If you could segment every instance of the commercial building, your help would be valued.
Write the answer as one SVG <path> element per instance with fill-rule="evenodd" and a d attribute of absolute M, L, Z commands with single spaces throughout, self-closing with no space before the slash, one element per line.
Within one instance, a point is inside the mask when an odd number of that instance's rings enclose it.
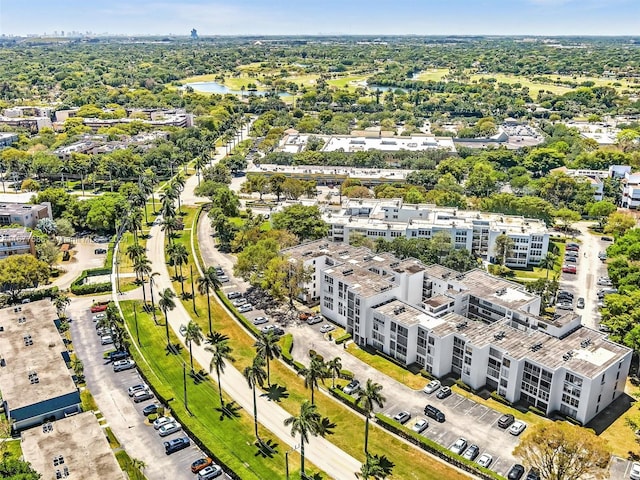
<path fill-rule="evenodd" d="M 46 218 L 52 219 L 51 203 L 47 202 L 37 204 L 2 202 L 0 205 L 0 227 L 17 224 L 29 228 L 35 228 L 39 220 Z"/>
<path fill-rule="evenodd" d="M 125 476 L 120 468 L 103 429 L 92 411 L 79 414 L 21 432 L 21 446 L 24 458 L 45 479 L 92 480 L 124 480 Z"/>
<path fill-rule="evenodd" d="M 292 261 L 300 261 L 313 273 L 301 299 L 309 303 L 319 303 L 323 315 L 344 328 L 358 345 L 370 345 L 406 365 L 417 364 L 438 378 L 453 374 L 474 389 L 489 388 L 511 401 L 535 406 L 548 414 L 557 411 L 586 423 L 622 394 L 630 366 L 632 350 L 609 341 L 601 332 L 581 326 L 580 316 L 570 312 L 550 318 L 540 316 L 541 300 L 520 285 L 478 270 L 462 273 L 437 265 L 426 266 L 414 259 L 399 259 L 387 253 L 376 254 L 365 248 L 320 241 L 285 249 L 282 253 Z"/>
<path fill-rule="evenodd" d="M 55 324 L 57 317 L 56 310 L 49 299 L 0 309 L 0 391 L 5 411 L 15 430 L 20 430 L 41 424 L 45 421 L 62 418 L 80 411 L 80 396 L 68 366 L 70 359 L 69 354 Z"/>
<path fill-rule="evenodd" d="M 496 240 L 501 235 L 508 235 L 515 243 L 504 264 L 511 267 L 525 267 L 530 264 L 537 265 L 548 252 L 550 234 L 543 221 L 523 217 L 463 210 L 426 204 L 406 204 L 400 199 L 367 200 L 348 199 L 338 208 L 327 208 L 323 213 L 323 218 L 329 225 L 329 237 L 332 241 L 349 243 L 350 234 L 357 233 L 373 239 L 380 238 L 391 240 L 398 237 L 417 238 L 431 238 L 438 232 L 445 232 L 450 236 L 455 248 L 466 249 L 485 260 L 494 261 Z"/>
<path fill-rule="evenodd" d="M 30 254 L 35 255 L 35 245 L 32 233 L 23 228 L 0 228 L 0 259 L 2 259 L 12 255 L 25 254 Z"/>

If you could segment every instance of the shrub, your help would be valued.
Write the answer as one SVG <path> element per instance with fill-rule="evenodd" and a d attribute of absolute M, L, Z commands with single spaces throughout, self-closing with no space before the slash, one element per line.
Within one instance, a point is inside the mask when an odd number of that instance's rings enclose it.
<path fill-rule="evenodd" d="M 354 376 L 353 372 L 350 371 L 345 369 L 341 369 L 343 370 L 340 370 L 339 378 L 347 380 L 351 380 L 355 377 Z"/>
<path fill-rule="evenodd" d="M 430 380 L 433 380 L 435 377 L 424 369 L 421 369 L 419 373 L 421 376 Z"/>
<path fill-rule="evenodd" d="M 281 337 L 281 343 L 282 357 L 284 361 L 290 364 L 294 361 L 291 353 L 293 346 L 293 335 L 289 333 Z"/>
<path fill-rule="evenodd" d="M 343 403 L 362 414 L 365 414 L 364 410 L 356 403 L 356 399 L 353 397 L 344 393 L 343 391 L 338 388 L 329 388 L 328 390 L 332 395 Z"/>
<path fill-rule="evenodd" d="M 295 361 L 293 361 L 292 364 L 296 372 L 299 373 L 302 371 L 306 370 L 306 366 L 299 362 Z"/>
<path fill-rule="evenodd" d="M 510 403 L 507 399 L 500 395 L 495 391 L 491 392 L 490 397 L 496 401 L 505 405 L 511 406 L 511 401 Z"/>
<path fill-rule="evenodd" d="M 528 410 L 531 412 L 543 417 L 546 416 L 545 412 L 543 411 L 539 408 L 534 406 L 529 406 Z"/>
<path fill-rule="evenodd" d="M 70 291 L 76 295 L 85 295 L 98 293 L 111 291 L 112 287 L 111 282 L 105 282 L 93 284 L 84 284 L 85 279 L 92 276 L 105 275 L 111 274 L 111 268 L 97 268 L 95 269 L 84 270 L 80 276 L 71 284 Z"/>
<path fill-rule="evenodd" d="M 353 336 L 349 333 L 346 333 L 336 338 L 335 339 L 335 343 L 337 344 L 341 344 L 351 339 L 352 337 Z"/>
<path fill-rule="evenodd" d="M 455 381 L 455 384 L 462 389 L 469 392 L 473 392 L 473 389 L 461 380 L 459 379 Z"/>

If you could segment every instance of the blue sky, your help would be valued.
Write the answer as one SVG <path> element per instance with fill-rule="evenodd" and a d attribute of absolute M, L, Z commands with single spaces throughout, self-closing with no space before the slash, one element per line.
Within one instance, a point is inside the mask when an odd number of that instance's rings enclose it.
<path fill-rule="evenodd" d="M 193 27 L 202 35 L 365 34 L 439 34 L 566 35 L 640 35 L 640 0 L 339 0 L 48 0 L 0 0 L 0 34 L 15 35 L 74 31 L 121 34 L 188 34 Z"/>

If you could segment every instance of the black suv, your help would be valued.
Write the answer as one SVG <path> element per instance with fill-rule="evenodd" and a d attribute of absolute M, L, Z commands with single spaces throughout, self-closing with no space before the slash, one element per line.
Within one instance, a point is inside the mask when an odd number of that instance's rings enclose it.
<path fill-rule="evenodd" d="M 426 405 L 424 410 L 424 414 L 432 418 L 441 423 L 445 422 L 445 415 L 442 411 L 435 407 L 429 404 L 427 405 Z"/>
<path fill-rule="evenodd" d="M 514 464 L 511 468 L 508 473 L 507 478 L 509 480 L 520 480 L 523 476 L 525 472 L 525 467 L 519 464 Z"/>
<path fill-rule="evenodd" d="M 500 417 L 498 421 L 498 426 L 503 429 L 506 428 L 511 425 L 514 421 L 515 420 L 513 415 L 509 414 L 505 414 Z"/>
<path fill-rule="evenodd" d="M 168 455 L 183 449 L 190 445 L 190 441 L 188 437 L 180 437 L 164 442 L 165 452 Z"/>
<path fill-rule="evenodd" d="M 109 353 L 108 356 L 109 360 L 113 362 L 120 360 L 123 360 L 128 358 L 129 356 L 128 352 L 119 350 L 118 351 L 114 351 Z"/>

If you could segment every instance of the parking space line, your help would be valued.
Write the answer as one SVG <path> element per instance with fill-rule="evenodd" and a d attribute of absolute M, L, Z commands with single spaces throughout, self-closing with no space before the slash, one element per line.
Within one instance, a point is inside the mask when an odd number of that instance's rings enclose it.
<path fill-rule="evenodd" d="M 490 408 L 486 407 L 485 406 L 486 410 L 478 417 L 477 418 L 478 420 L 482 420 L 481 419 L 492 411 Z"/>

